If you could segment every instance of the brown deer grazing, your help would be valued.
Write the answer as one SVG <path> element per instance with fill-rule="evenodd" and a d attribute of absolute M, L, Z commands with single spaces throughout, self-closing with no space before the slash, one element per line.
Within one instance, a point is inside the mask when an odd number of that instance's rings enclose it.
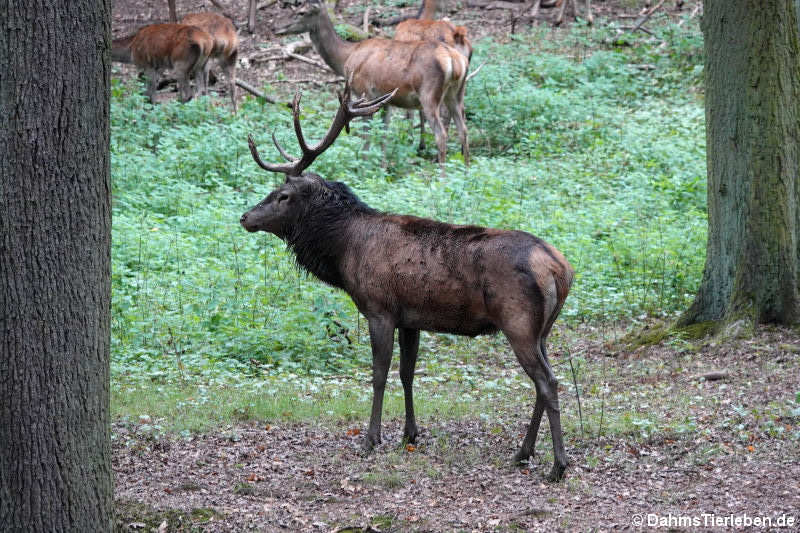
<path fill-rule="evenodd" d="M 469 149 L 463 99 L 468 61 L 461 53 L 446 44 L 433 42 L 407 42 L 376 38 L 354 43 L 343 40 L 336 33 L 323 2 L 319 0 L 307 0 L 294 14 L 294 21 L 288 25 L 275 31 L 276 35 L 294 34 L 307 32 L 318 53 L 333 70 L 348 79 L 355 94 L 373 97 L 398 89 L 390 104 L 405 109 L 422 109 L 434 132 L 438 150 L 438 161 L 443 164 L 446 154 L 447 132 L 442 124 L 439 109 L 442 102 L 446 105 L 456 125 L 460 139 L 465 162 L 469 164 Z"/>
<path fill-rule="evenodd" d="M 545 341 L 567 297 L 574 270 L 557 249 L 526 232 L 447 224 L 422 218 L 380 212 L 362 203 L 344 183 L 326 181 L 315 174 L 302 172 L 322 153 L 354 116 L 371 114 L 391 98 L 390 94 L 369 102 L 350 102 L 347 86 L 335 119 L 321 143 L 309 149 L 300 126 L 299 93 L 294 100 L 294 128 L 303 154 L 300 159 L 289 157 L 273 136 L 276 146 L 288 163 L 266 164 L 261 160 L 251 136 L 249 143 L 253 158 L 264 170 L 286 174 L 286 182 L 242 216 L 240 222 L 248 232 L 263 231 L 273 233 L 285 242 L 301 267 L 324 282 L 347 292 L 368 322 L 373 358 L 373 403 L 365 445 L 368 450 L 380 441 L 383 396 L 392 354 L 395 328 L 399 331 L 401 381 L 404 389 L 406 414 L 404 437 L 413 443 L 418 434 L 413 405 L 412 384 L 421 330 L 472 336 L 503 331 L 521 364 L 536 386 L 536 400 L 531 422 L 515 461 L 524 462 L 532 455 L 542 415 L 547 412 L 553 441 L 555 461 L 549 478 L 561 479 L 567 464 L 561 429 L 557 382 L 548 360 Z"/>
<path fill-rule="evenodd" d="M 179 24 L 155 24 L 141 27 L 134 35 L 114 40 L 112 44 L 112 60 L 133 63 L 144 72 L 149 81 L 147 93 L 151 103 L 155 103 L 155 95 L 158 85 L 159 72 L 164 69 L 173 68 L 177 74 L 180 100 L 185 102 L 191 99 L 197 90 L 204 90 L 203 70 L 214 45 L 213 38 L 205 31 L 198 27 Z M 190 78 L 195 78 L 197 89 L 193 90 L 190 83 Z"/>
<path fill-rule="evenodd" d="M 219 14 L 208 12 L 187 14 L 181 21 L 182 24 L 196 26 L 206 31 L 213 39 L 214 44 L 210 54 L 210 59 L 214 59 L 219 66 L 226 74 L 229 84 L 229 91 L 234 113 L 237 113 L 236 82 L 236 66 L 238 57 L 239 39 L 236 29 L 230 19 Z M 211 62 L 209 61 L 205 66 L 203 74 L 204 78 L 204 89 L 207 89 Z"/>
<path fill-rule="evenodd" d="M 394 39 L 401 41 L 427 41 L 442 42 L 455 48 L 470 61 L 472 56 L 472 46 L 467 36 L 467 28 L 463 26 L 455 26 L 447 20 L 433 20 L 436 12 L 436 0 L 424 0 L 417 19 L 410 19 L 400 22 L 396 27 Z M 420 110 L 420 136 L 419 151 L 424 150 L 424 115 Z M 449 116 L 444 118 L 444 126 L 446 130 L 449 122 Z"/>

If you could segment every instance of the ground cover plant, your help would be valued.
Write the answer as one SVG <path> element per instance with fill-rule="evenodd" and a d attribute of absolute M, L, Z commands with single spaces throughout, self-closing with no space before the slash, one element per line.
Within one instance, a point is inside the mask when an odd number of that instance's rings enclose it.
<path fill-rule="evenodd" d="M 329 530 L 351 525 L 382 530 L 541 530 L 625 526 L 643 512 L 788 511 L 798 508 L 797 495 L 787 488 L 799 471 L 787 458 L 798 452 L 800 405 L 796 333 L 769 329 L 750 341 L 709 343 L 677 335 L 649 348 L 625 345 L 625 332 L 670 319 L 689 305 L 702 273 L 706 239 L 704 122 L 700 33 L 692 21 L 682 26 L 665 22 L 659 30 L 667 45 L 617 33 L 613 23 L 554 30 L 538 28 L 506 38 L 484 38 L 475 43 L 474 65 L 489 61 L 471 83 L 465 98 L 473 163 L 466 168 L 451 141 L 445 177 L 440 176 L 432 151 L 416 154 L 416 130 L 405 120 L 357 122 L 310 169 L 328 179 L 344 181 L 373 208 L 448 221 L 529 231 L 558 247 L 576 268 L 576 280 L 549 342 L 560 384 L 565 441 L 574 466 L 561 486 L 542 483 L 551 447 L 545 436 L 529 469 L 508 465 L 531 413 L 534 390 L 502 337 L 465 338 L 422 333 L 416 402 L 422 435 L 417 447 L 402 448 L 402 392 L 395 367 L 390 377 L 384 408 L 384 444 L 370 457 L 359 452 L 371 399 L 369 334 L 348 297 L 299 272 L 280 240 L 244 232 L 238 217 L 284 178 L 262 172 L 251 159 L 245 140 L 251 131 L 267 157 L 272 130 L 285 147 L 295 146 L 288 109 L 248 98 L 233 117 L 224 103 L 204 97 L 184 105 L 146 103 L 138 83 L 113 80 L 111 145 L 113 193 L 112 402 L 119 525 L 190 530 L 290 529 Z M 338 103 L 330 90 L 304 89 L 302 121 L 307 138 L 316 139 L 325 131 Z M 724 380 L 711 382 L 696 377 L 712 367 L 726 367 Z"/>

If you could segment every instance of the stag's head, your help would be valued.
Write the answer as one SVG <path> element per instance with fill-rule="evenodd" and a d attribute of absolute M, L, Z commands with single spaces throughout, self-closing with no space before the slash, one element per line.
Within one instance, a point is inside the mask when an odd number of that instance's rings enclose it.
<path fill-rule="evenodd" d="M 311 163 L 334 142 L 343 128 L 349 130 L 349 123 L 352 118 L 371 115 L 392 98 L 397 90 L 370 101 L 363 99 L 351 101 L 349 83 L 339 96 L 340 106 L 329 130 L 317 145 L 310 147 L 306 144 L 300 124 L 300 93 L 296 94 L 293 103 L 293 117 L 295 133 L 303 155 L 299 159 L 288 155 L 278 142 L 273 132 L 272 138 L 277 150 L 288 162 L 276 164 L 264 163 L 260 157 L 252 136 L 248 137 L 249 148 L 256 163 L 264 169 L 273 172 L 286 174 L 286 181 L 255 206 L 241 216 L 240 223 L 248 232 L 267 231 L 285 239 L 289 228 L 296 228 L 308 209 L 320 200 L 339 191 L 344 185 L 325 181 L 316 174 L 303 172 Z"/>
<path fill-rule="evenodd" d="M 275 35 L 280 35 L 301 34 L 313 30 L 318 24 L 321 10 L 326 8 L 324 2 L 320 0 L 307 0 L 297 7 L 292 9 L 291 22 L 275 30 Z M 284 6 L 288 5 L 285 2 Z"/>

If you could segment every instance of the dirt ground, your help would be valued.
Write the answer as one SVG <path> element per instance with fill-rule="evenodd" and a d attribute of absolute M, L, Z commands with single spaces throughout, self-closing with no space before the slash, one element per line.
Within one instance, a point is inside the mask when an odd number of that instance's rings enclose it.
<path fill-rule="evenodd" d="M 550 460 L 538 455 L 528 469 L 512 467 L 509 462 L 524 430 L 528 406 L 521 405 L 512 412 L 499 412 L 491 424 L 480 418 L 426 423 L 414 450 L 401 447 L 402 419 L 384 419 L 383 444 L 371 455 L 360 450 L 366 419 L 330 427 L 305 424 L 279 425 L 247 424 L 189 438 L 175 436 L 157 440 L 139 432 L 135 423 L 114 423 L 113 465 L 115 473 L 118 531 L 588 531 L 660 529 L 675 531 L 733 529 L 722 521 L 731 517 L 770 517 L 773 528 L 745 527 L 754 530 L 773 530 L 781 516 L 793 517 L 796 525 L 782 530 L 800 530 L 800 446 L 797 439 L 761 437 L 744 446 L 735 428 L 717 424 L 719 412 L 709 408 L 691 413 L 701 422 L 695 431 L 642 439 L 636 436 L 565 437 L 571 464 L 564 482 L 553 484 L 544 481 Z M 673 393 L 713 397 L 723 404 L 762 404 L 793 397 L 800 389 L 796 361 L 800 336 L 787 330 L 765 329 L 750 341 L 732 341 L 705 347 L 696 360 L 726 370 L 730 379 L 708 382 L 701 389 L 685 387 L 696 368 L 648 377 L 641 373 L 642 365 L 674 359 L 675 346 L 662 345 L 609 357 L 600 342 L 582 347 L 589 362 L 609 361 L 615 377 L 612 385 L 620 389 L 649 379 L 674 381 Z M 286 15 L 277 2 L 259 11 L 255 35 L 245 29 L 246 1 L 222 1 L 241 27 L 240 78 L 259 88 L 267 81 L 291 92 L 296 85 L 334 83 L 336 75 L 300 61 L 286 61 L 272 30 Z M 510 29 L 511 10 L 474 7 L 468 2 L 450 2 L 452 20 L 468 26 L 474 39 L 490 34 L 502 39 Z M 115 1 L 112 33 L 119 38 L 141 26 L 168 20 L 167 0 Z M 635 18 L 632 2 L 594 2 L 595 17 Z M 210 1 L 178 0 L 178 15 L 214 9 Z M 350 24 L 361 26 L 359 15 L 348 16 L 347 7 L 359 2 L 342 0 L 339 11 Z M 797 417 L 775 422 L 793 433 L 800 422 Z M 549 437 L 541 437 L 537 452 L 549 452 Z M 543 9 L 541 24 L 554 17 L 554 9 Z M 417 2 L 398 10 L 409 15 L 417 10 Z M 122 76 L 135 74 L 128 66 Z M 312 50 L 305 55 L 320 61 Z"/>
<path fill-rule="evenodd" d="M 773 421 L 788 432 L 776 438 L 756 429 L 744 442 L 735 425 L 722 422 L 730 408 L 745 410 L 794 398 L 800 388 L 796 361 L 800 335 L 769 327 L 750 339 L 708 345 L 692 357 L 682 358 L 673 346 L 662 345 L 610 355 L 604 344 L 578 341 L 573 347 L 584 352 L 589 364 L 608 364 L 614 390 L 625 391 L 642 385 L 693 397 L 686 413 L 667 413 L 667 417 L 691 415 L 699 422 L 693 432 L 654 432 L 647 439 L 635 434 L 596 436 L 570 432 L 565 435 L 570 463 L 565 480 L 556 484 L 544 481 L 550 465 L 550 439 L 541 435 L 536 456 L 528 467 L 512 467 L 510 460 L 523 434 L 530 405 L 498 410 L 490 419 L 430 420 L 421 425 L 421 435 L 415 448 L 402 447 L 402 419 L 383 420 L 383 443 L 370 455 L 361 451 L 367 419 L 326 427 L 310 424 L 244 424 L 201 436 L 155 440 L 138 430 L 137 423 L 114 424 L 113 466 L 116 475 L 117 530 L 203 531 L 573 531 L 652 530 L 656 524 L 670 531 L 780 530 L 778 520 L 794 519 L 794 526 L 782 530 L 797 531 L 800 512 L 800 441 L 796 435 L 800 417 L 791 415 Z M 734 528 L 721 521 L 768 516 L 773 527 Z M 726 379 L 696 383 L 694 376 L 709 368 L 725 369 Z M 562 401 L 574 402 L 568 383 L 562 383 Z M 575 416 L 573 403 L 565 416 Z M 424 401 L 424 392 L 418 391 L 417 401 Z M 632 412 L 646 405 L 631 405 Z"/>

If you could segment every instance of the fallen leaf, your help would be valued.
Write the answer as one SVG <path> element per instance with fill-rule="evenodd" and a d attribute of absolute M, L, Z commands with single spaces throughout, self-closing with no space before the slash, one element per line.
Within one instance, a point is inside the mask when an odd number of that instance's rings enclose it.
<path fill-rule="evenodd" d="M 406 446 L 406 450 L 409 452 L 413 452 L 416 450 L 416 446 L 415 446 L 411 444 L 407 444 Z"/>
<path fill-rule="evenodd" d="M 347 436 L 356 436 L 360 434 L 360 429 L 358 428 L 354 428 L 347 430 L 346 433 Z"/>

